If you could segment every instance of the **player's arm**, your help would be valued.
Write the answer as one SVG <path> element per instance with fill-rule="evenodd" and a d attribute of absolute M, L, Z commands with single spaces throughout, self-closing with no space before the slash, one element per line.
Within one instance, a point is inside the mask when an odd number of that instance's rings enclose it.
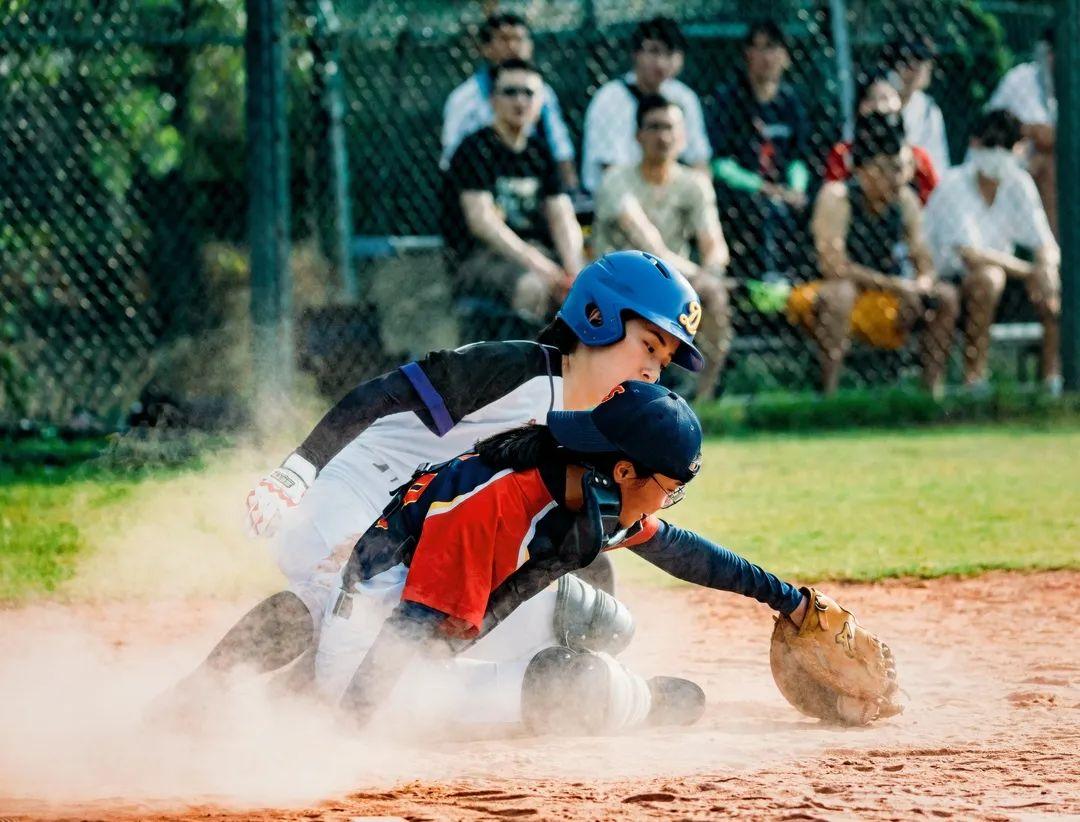
<path fill-rule="evenodd" d="M 1034 261 L 1027 262 L 1009 253 L 982 248 L 961 248 L 960 253 L 969 264 L 983 264 L 998 265 L 1011 276 L 1022 278 L 1030 277 L 1037 272 L 1048 272 L 1053 279 L 1057 278 L 1056 271 L 1060 263 L 1060 251 L 1052 232 L 1037 189 L 1029 176 L 1025 175 L 1018 189 L 1014 189 L 1013 224 L 1017 243 L 1031 249 L 1034 253 Z"/>
<path fill-rule="evenodd" d="M 847 236 L 850 225 L 850 205 L 845 185 L 842 181 L 824 185 L 815 202 L 811 225 L 811 230 L 818 257 L 819 269 L 825 279 L 849 279 L 862 287 L 894 291 L 897 279 L 871 268 L 857 264 L 849 258 L 847 251 Z"/>
<path fill-rule="evenodd" d="M 936 278 L 936 273 L 932 255 L 928 245 L 924 228 L 922 207 L 915 191 L 910 186 L 904 185 L 900 192 L 899 201 L 910 258 L 916 271 L 916 281 L 923 289 L 931 286 Z"/>
<path fill-rule="evenodd" d="M 461 205 L 467 227 L 475 237 L 500 255 L 519 264 L 523 267 L 534 271 L 551 273 L 557 266 L 542 253 L 524 240 L 508 226 L 496 206 L 493 195 L 489 191 L 475 190 L 465 190 L 460 195 Z"/>
<path fill-rule="evenodd" d="M 405 412 L 414 413 L 435 434 L 442 437 L 469 413 L 493 401 L 532 376 L 551 372 L 550 352 L 540 345 L 524 342 L 475 343 L 459 349 L 432 352 L 422 359 L 360 384 L 328 411 L 298 448 L 282 465 L 263 478 L 247 497 L 249 532 L 253 535 L 272 536 L 283 511 L 298 504 L 323 467 L 345 446 L 378 420 L 388 415 Z"/>
<path fill-rule="evenodd" d="M 1056 131 L 1053 125 L 1045 123 L 1026 123 L 1021 126 L 1021 132 L 1023 136 L 1030 140 L 1037 150 L 1043 152 L 1050 152 L 1054 150 L 1056 139 Z"/>
<path fill-rule="evenodd" d="M 464 90 L 465 86 L 459 86 L 448 97 L 443 109 L 443 125 L 441 135 L 441 147 L 440 166 L 444 171 L 449 168 L 452 156 L 464 135 L 464 122 L 466 107 L 463 103 L 465 95 Z"/>
<path fill-rule="evenodd" d="M 414 602 L 402 601 L 387 619 L 351 679 L 340 704 L 356 727 L 366 724 L 377 707 L 386 701 L 407 666 L 419 653 L 449 655 L 451 648 L 446 630 L 447 616 L 432 608 Z"/>
<path fill-rule="evenodd" d="M 408 411 L 422 411 L 426 403 L 403 370 L 399 369 L 365 382 L 353 389 L 328 411 L 303 442 L 280 466 L 261 479 L 247 497 L 247 526 L 250 535 L 272 536 L 275 531 L 283 510 L 297 506 L 321 470 L 342 448 L 377 420 L 390 414 Z"/>
<path fill-rule="evenodd" d="M 698 266 L 687 258 L 677 254 L 667 247 L 660 232 L 648 217 L 637 198 L 630 194 L 625 194 L 615 206 L 615 221 L 630 242 L 631 247 L 648 252 L 672 263 L 685 275 L 691 279 L 698 273 Z M 604 197 L 602 185 L 600 199 Z"/>
<path fill-rule="evenodd" d="M 654 520 L 654 525 L 645 531 L 650 534 L 644 541 L 628 547 L 647 561 L 679 579 L 706 587 L 738 593 L 757 600 L 784 614 L 793 614 L 803 602 L 803 594 L 795 587 L 731 551 L 710 541 L 694 532 L 674 526 L 662 520 Z"/>
<path fill-rule="evenodd" d="M 726 269 L 730 262 L 730 251 L 723 233 L 718 213 L 715 192 L 707 176 L 701 175 L 695 179 L 695 189 L 696 193 L 694 206 L 695 236 L 701 260 L 701 266 L 716 273 Z"/>
<path fill-rule="evenodd" d="M 545 202 L 545 214 L 555 249 L 566 273 L 571 277 L 576 276 L 583 266 L 584 247 L 582 232 L 569 196 L 561 193 L 547 198 Z"/>

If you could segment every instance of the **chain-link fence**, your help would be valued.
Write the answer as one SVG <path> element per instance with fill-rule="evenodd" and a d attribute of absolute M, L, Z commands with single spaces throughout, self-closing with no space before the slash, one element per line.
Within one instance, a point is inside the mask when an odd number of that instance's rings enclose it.
<path fill-rule="evenodd" d="M 284 133 L 274 139 L 285 185 L 276 204 L 283 274 L 267 310 L 286 313 L 275 332 L 294 338 L 292 358 L 329 396 L 423 351 L 471 340 L 535 334 L 549 318 L 570 273 L 596 252 L 642 246 L 672 259 L 693 276 L 706 305 L 701 342 L 716 367 L 699 390 L 741 393 L 915 380 L 942 365 L 949 383 L 1056 375 L 1053 359 L 1037 356 L 1044 334 L 1056 335 L 1053 240 L 1039 214 L 1055 215 L 1053 43 L 1041 39 L 1056 17 L 1053 3 L 805 0 L 766 3 L 555 0 L 510 3 L 294 0 L 275 21 L 284 59 Z M 12 0 L 0 12 L 0 420 L 112 426 L 167 407 L 196 420 L 234 419 L 252 389 L 249 252 L 252 220 L 267 220 L 266 176 L 247 167 L 262 139 L 250 117 L 274 117 L 274 106 L 251 107 L 252 36 L 250 14 L 282 0 Z M 492 71 L 491 62 L 530 56 L 540 74 L 523 67 Z M 987 106 L 1012 110 L 1020 124 L 982 119 Z M 1013 151 L 1003 133 L 1021 127 L 1026 139 Z"/>

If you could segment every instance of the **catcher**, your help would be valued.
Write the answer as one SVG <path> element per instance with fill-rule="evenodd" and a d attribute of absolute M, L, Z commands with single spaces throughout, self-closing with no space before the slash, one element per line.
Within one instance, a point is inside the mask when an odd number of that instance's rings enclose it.
<path fill-rule="evenodd" d="M 588 565 L 600 552 L 625 547 L 679 579 L 752 597 L 779 611 L 773 636 L 772 667 L 781 692 L 801 711 L 826 720 L 858 725 L 899 712 L 895 666 L 889 649 L 860 627 L 851 614 L 816 590 L 797 588 L 697 534 L 656 518 L 655 513 L 680 501 L 700 467 L 702 435 L 697 417 L 681 397 L 655 384 L 631 381 L 619 384 L 593 411 L 549 411 L 546 426 L 533 424 L 486 438 L 471 453 L 418 472 L 356 544 L 345 566 L 341 594 L 324 616 L 315 668 L 318 684 L 361 725 L 388 701 L 406 670 L 419 681 L 457 676 L 469 685 L 461 690 L 490 717 L 490 705 L 512 705 L 529 729 L 611 732 L 645 722 L 686 724 L 697 719 L 704 707 L 704 692 L 690 681 L 669 676 L 643 680 L 612 659 L 630 640 L 633 625 L 625 608 L 608 594 L 588 588 L 567 574 Z M 475 665 L 489 665 L 478 678 Z"/>

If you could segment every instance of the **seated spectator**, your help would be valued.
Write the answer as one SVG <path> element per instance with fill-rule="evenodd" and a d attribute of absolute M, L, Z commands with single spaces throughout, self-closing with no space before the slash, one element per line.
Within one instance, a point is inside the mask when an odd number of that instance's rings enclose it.
<path fill-rule="evenodd" d="M 444 106 L 440 166 L 444 171 L 449 168 L 450 160 L 463 138 L 483 127 L 493 124 L 494 115 L 491 97 L 492 85 L 492 67 L 508 59 L 532 61 L 533 41 L 525 19 L 513 13 L 494 13 L 487 18 L 480 29 L 480 51 L 484 61 L 473 74 L 450 94 Z M 563 183 L 569 191 L 578 188 L 574 149 L 570 134 L 563 117 L 557 97 L 551 86 L 545 83 L 540 117 L 541 135 L 547 142 L 558 165 Z"/>
<path fill-rule="evenodd" d="M 729 252 L 718 219 L 714 192 L 706 175 L 677 164 L 686 141 L 684 114 L 676 104 L 659 95 L 644 95 L 637 106 L 637 137 L 643 158 L 638 165 L 611 167 L 606 171 L 596 197 L 595 252 L 598 256 L 616 250 L 643 249 L 675 265 L 686 275 L 701 298 L 703 316 L 696 342 L 707 360 L 697 385 L 697 398 L 712 398 L 730 345 L 731 332 L 727 290 L 723 279 Z M 690 261 L 691 243 L 696 243 L 700 256 L 700 264 Z"/>
<path fill-rule="evenodd" d="M 830 394 L 837 386 L 841 365 L 852 336 L 878 348 L 897 349 L 905 344 L 909 333 L 919 329 L 923 383 L 936 393 L 941 387 L 959 307 L 956 288 L 937 280 L 923 236 L 921 209 L 916 195 L 906 183 L 901 154 L 904 136 L 898 117 L 874 113 L 859 119 L 852 147 L 854 174 L 850 180 L 825 183 L 817 198 L 811 223 L 822 280 L 794 288 L 788 302 L 788 318 L 811 334 L 819 348 L 822 390 Z"/>
<path fill-rule="evenodd" d="M 1035 48 L 1034 61 L 1015 66 L 1004 76 L 991 97 L 987 109 L 1006 109 L 1022 122 L 1022 133 L 1029 141 L 1028 169 L 1036 183 L 1052 230 L 1058 236 L 1055 146 L 1056 140 L 1057 105 L 1054 86 L 1054 28 L 1045 30 Z"/>
<path fill-rule="evenodd" d="M 876 112 L 887 114 L 898 114 L 901 110 L 901 103 L 899 94 L 884 74 L 870 75 L 861 84 L 857 92 L 857 114 L 861 116 Z M 925 205 L 939 178 L 929 154 L 920 146 L 906 145 L 913 166 L 911 182 L 919 196 L 921 202 Z M 826 160 L 825 181 L 841 181 L 850 178 L 852 170 L 850 154 L 851 142 L 845 141 L 834 144 Z"/>
<path fill-rule="evenodd" d="M 784 35 L 776 22 L 764 21 L 751 25 L 743 44 L 744 67 L 731 82 L 718 87 L 708 102 L 708 128 L 716 155 L 711 168 L 718 187 L 718 197 L 740 278 L 787 283 L 795 272 L 797 213 L 804 209 L 810 174 L 806 161 L 807 117 L 798 93 L 782 79 L 792 62 Z"/>
<path fill-rule="evenodd" d="M 634 165 L 641 160 L 641 148 L 635 137 L 635 119 L 638 102 L 643 95 L 660 93 L 683 110 L 687 135 L 687 145 L 680 158 L 686 164 L 705 168 L 711 155 L 699 99 L 694 91 L 676 79 L 683 66 L 686 40 L 676 22 L 668 18 L 660 17 L 641 22 L 632 35 L 633 70 L 622 77 L 604 84 L 595 94 L 587 107 L 584 125 L 582 184 L 586 191 L 594 192 L 598 189 L 604 168 L 614 165 Z"/>
<path fill-rule="evenodd" d="M 997 110 L 984 114 L 975 129 L 967 161 L 945 175 L 927 207 L 928 242 L 941 275 L 959 282 L 965 314 L 964 333 L 965 383 L 975 386 L 985 381 L 991 326 L 1007 277 L 1022 279 L 1043 326 L 1042 375 L 1052 393 L 1060 390 L 1061 381 L 1058 355 L 1060 298 L 1059 252 L 1032 178 L 1018 163 L 1022 137 L 1020 121 L 1007 111 Z M 1034 262 L 1026 262 L 1015 255 L 1019 245 L 1034 254 Z"/>
<path fill-rule="evenodd" d="M 494 123 L 465 137 L 452 157 L 447 176 L 447 243 L 455 270 L 457 293 L 486 294 L 505 301 L 522 315 L 538 322 L 545 321 L 562 299 L 583 262 L 583 238 L 569 197 L 562 190 L 554 158 L 545 142 L 532 130 L 540 115 L 543 91 L 543 78 L 534 66 L 522 60 L 509 60 L 493 68 Z"/>
<path fill-rule="evenodd" d="M 943 116 L 936 102 L 924 91 L 931 84 L 936 49 L 934 43 L 927 37 L 916 37 L 905 40 L 894 41 L 887 49 L 885 59 L 892 72 L 891 78 L 900 94 L 904 127 L 908 143 L 922 148 L 929 154 L 935 169 L 940 175 L 951 166 L 949 150 Z"/>

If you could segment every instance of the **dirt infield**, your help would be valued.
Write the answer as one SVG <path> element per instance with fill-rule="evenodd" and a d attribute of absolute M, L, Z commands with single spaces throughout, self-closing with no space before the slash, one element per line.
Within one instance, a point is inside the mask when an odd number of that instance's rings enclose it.
<path fill-rule="evenodd" d="M 767 644 L 771 617 L 765 608 L 735 596 L 691 588 L 630 589 L 620 592 L 639 620 L 638 637 L 625 656 L 644 674 L 678 674 L 699 680 L 710 698 L 705 718 L 692 729 L 646 731 L 618 738 L 425 739 L 415 730 L 395 740 L 347 737 L 326 716 L 312 717 L 299 706 L 264 706 L 256 697 L 241 702 L 231 725 L 162 736 L 139 724 L 140 709 L 156 691 L 195 661 L 246 604 L 178 603 L 38 606 L 0 613 L 0 818 L 347 820 L 362 816 L 414 819 L 707 819 L 737 816 L 777 819 L 1034 819 L 1080 812 L 1080 657 L 1074 624 L 1080 603 L 1080 572 L 1025 574 L 991 573 L 975 579 L 824 586 L 892 645 L 910 702 L 906 714 L 865 730 L 829 728 L 800 716 L 780 698 L 768 675 Z"/>

